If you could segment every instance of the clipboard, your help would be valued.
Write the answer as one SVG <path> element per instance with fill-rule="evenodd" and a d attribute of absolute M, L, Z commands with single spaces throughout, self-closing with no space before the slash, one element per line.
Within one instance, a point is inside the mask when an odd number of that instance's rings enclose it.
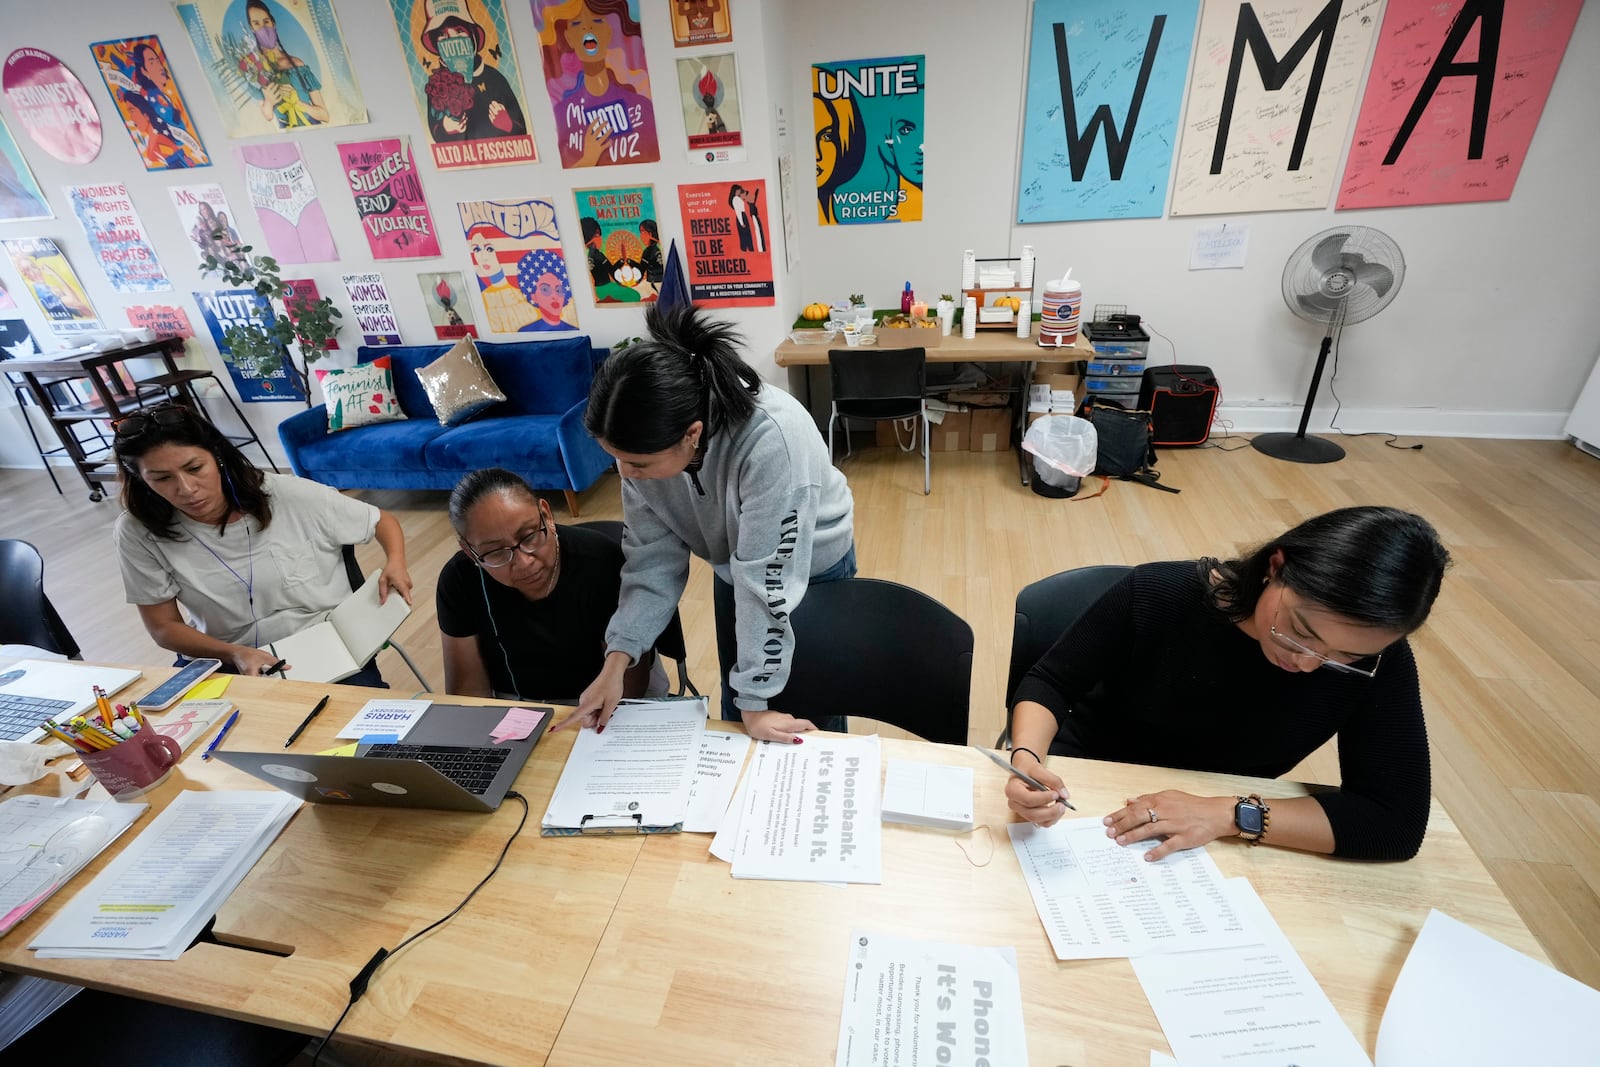
<path fill-rule="evenodd" d="M 588 729 L 581 731 L 555 788 L 539 829 L 542 837 L 564 837 L 682 833 L 707 713 L 704 697 L 691 701 L 673 700 L 619 705 L 604 736 Z M 673 753 L 682 748 L 682 767 L 661 752 Z"/>
<path fill-rule="evenodd" d="M 683 821 L 667 825 L 644 825 L 642 813 L 632 813 L 627 815 L 605 814 L 584 815 L 580 827 L 541 826 L 541 836 L 550 837 L 634 835 L 676 833 L 683 831 Z"/>

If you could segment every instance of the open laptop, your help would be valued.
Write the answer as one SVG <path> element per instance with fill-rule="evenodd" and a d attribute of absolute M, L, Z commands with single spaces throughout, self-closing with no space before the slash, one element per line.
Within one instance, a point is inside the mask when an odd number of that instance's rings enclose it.
<path fill-rule="evenodd" d="M 109 695 L 121 691 L 143 675 L 140 670 L 92 666 L 74 662 L 30 659 L 0 662 L 0 740 L 32 742 L 45 736 L 40 724 L 46 719 L 74 716 L 92 707 L 95 702 L 93 687 L 97 685 Z"/>
<path fill-rule="evenodd" d="M 545 714 L 528 738 L 496 744 L 490 740 L 490 730 L 504 718 L 507 708 L 432 704 L 400 744 L 361 744 L 353 757 L 283 751 L 253 752 L 217 750 L 215 757 L 305 801 L 331 804 L 487 812 L 496 810 L 554 716 L 553 709 L 544 708 Z"/>

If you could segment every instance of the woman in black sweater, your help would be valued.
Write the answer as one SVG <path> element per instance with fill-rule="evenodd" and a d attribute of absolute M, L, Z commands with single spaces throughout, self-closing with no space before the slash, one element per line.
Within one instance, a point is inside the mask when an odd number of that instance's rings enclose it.
<path fill-rule="evenodd" d="M 1436 597 L 1449 557 L 1432 526 L 1416 515 L 1390 508 L 1357 506 L 1319 515 L 1236 560 L 1156 563 L 1136 567 L 1077 620 L 1018 686 L 1011 715 L 1014 764 L 1056 792 L 1036 791 L 1015 778 L 1006 787 L 1011 809 L 1044 827 L 1061 818 L 1066 788 L 1039 760 L 1037 752 L 1266 777 L 1281 776 L 1334 735 L 1338 738 L 1342 785 L 1303 797 L 1270 800 L 1206 797 L 1170 790 L 1141 794 L 1104 819 L 1108 835 L 1124 844 L 1164 837 L 1146 860 L 1228 836 L 1349 858 L 1403 860 L 1416 855 L 1426 828 L 1430 790 L 1429 754 L 1415 663 L 1406 636 L 1422 625 Z"/>

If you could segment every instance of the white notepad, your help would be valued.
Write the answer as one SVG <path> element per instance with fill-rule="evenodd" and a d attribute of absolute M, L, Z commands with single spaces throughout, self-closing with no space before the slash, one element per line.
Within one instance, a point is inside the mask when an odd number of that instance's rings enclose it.
<path fill-rule="evenodd" d="M 412 608 L 398 592 L 392 591 L 385 604 L 379 605 L 377 571 L 363 585 L 333 610 L 325 621 L 267 645 L 273 655 L 288 662 L 290 667 L 282 676 L 294 680 L 321 682 L 337 682 L 360 671 L 384 645 L 409 615 Z"/>
<path fill-rule="evenodd" d="M 882 821 L 963 831 L 970 831 L 973 827 L 974 774 L 970 767 L 941 765 L 902 760 L 888 760 L 883 790 Z"/>

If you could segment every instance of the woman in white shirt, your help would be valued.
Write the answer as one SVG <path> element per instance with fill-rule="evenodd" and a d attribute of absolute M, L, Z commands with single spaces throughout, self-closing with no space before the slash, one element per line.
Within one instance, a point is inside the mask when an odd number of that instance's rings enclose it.
<path fill-rule="evenodd" d="M 313 481 L 260 471 L 210 423 L 182 404 L 166 402 L 117 421 L 113 446 L 120 468 L 124 511 L 113 529 L 127 600 L 138 607 L 144 626 L 158 645 L 186 657 L 219 658 L 230 673 L 265 674 L 278 660 L 262 646 L 318 623 L 349 594 L 341 547 L 377 539 L 387 558 L 379 580 L 380 601 L 393 592 L 411 602 L 412 582 L 407 569 L 403 531 L 394 516 Z M 375 665 L 370 663 L 347 684 L 384 685 Z"/>

